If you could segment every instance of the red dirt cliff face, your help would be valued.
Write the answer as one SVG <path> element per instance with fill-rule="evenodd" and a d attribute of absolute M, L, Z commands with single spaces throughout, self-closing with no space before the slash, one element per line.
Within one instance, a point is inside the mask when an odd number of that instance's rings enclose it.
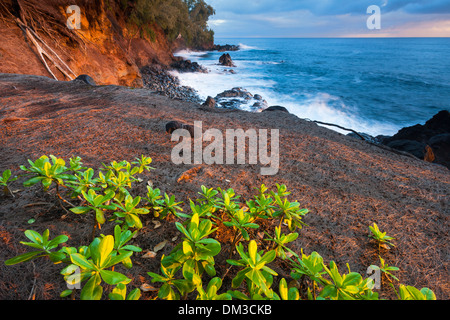
<path fill-rule="evenodd" d="M 117 8 L 106 5 L 103 0 L 98 0 L 94 10 L 92 4 L 83 0 L 73 1 L 47 1 L 43 4 L 36 0 L 19 1 L 24 12 L 45 12 L 39 16 L 48 21 L 51 27 L 55 22 L 58 26 L 48 29 L 40 28 L 39 22 L 34 26 L 28 24 L 45 43 L 68 65 L 75 75 L 69 74 L 73 78 L 81 74 L 89 74 L 99 85 L 120 85 L 138 87 L 142 87 L 143 84 L 139 69 L 144 66 L 152 63 L 169 64 L 173 61 L 173 55 L 168 42 L 162 30 L 156 25 L 151 26 L 156 36 L 153 41 L 136 35 L 136 31 L 125 22 L 122 12 Z M 34 44 L 19 26 L 15 19 L 19 18 L 24 21 L 23 13 L 7 11 L 0 6 L 0 27 L 2 31 L 0 35 L 0 73 L 30 74 L 53 77 L 45 67 Z M 67 7 L 74 4 L 78 5 L 81 10 L 81 29 L 71 30 L 66 26 L 67 19 L 72 15 L 66 13 Z M 71 80 L 57 69 L 51 61 L 47 60 L 50 68 L 59 80 Z M 71 38 L 70 34 L 79 39 L 78 43 Z M 11 9 L 8 5 L 6 0 L 6 8 Z"/>

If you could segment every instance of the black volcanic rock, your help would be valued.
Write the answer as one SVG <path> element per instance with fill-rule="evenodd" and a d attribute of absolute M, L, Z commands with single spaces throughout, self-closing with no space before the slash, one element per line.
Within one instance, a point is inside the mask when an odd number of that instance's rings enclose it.
<path fill-rule="evenodd" d="M 192 62 L 189 60 L 179 59 L 177 60 L 171 64 L 171 68 L 172 68 L 180 72 L 196 72 L 207 73 L 207 70 L 196 62 Z"/>
<path fill-rule="evenodd" d="M 235 67 L 234 63 L 233 62 L 230 55 L 228 53 L 224 53 L 219 59 L 219 64 L 225 66 L 231 67 Z"/>
<path fill-rule="evenodd" d="M 263 112 L 271 112 L 278 111 L 288 113 L 290 112 L 284 107 L 282 106 L 271 106 L 263 110 Z"/>
<path fill-rule="evenodd" d="M 93 78 L 88 75 L 83 74 L 81 75 L 80 75 L 75 79 L 72 81 L 78 81 L 83 82 L 87 84 L 92 86 L 96 86 L 96 82 L 93 79 Z"/>
<path fill-rule="evenodd" d="M 231 45 L 227 44 L 225 45 L 214 45 L 214 48 L 213 46 L 212 51 L 224 52 L 229 51 L 237 51 L 241 48 L 237 45 Z"/>
<path fill-rule="evenodd" d="M 206 100 L 202 105 L 202 106 L 209 107 L 213 108 L 216 107 L 217 103 L 214 98 L 213 98 L 210 96 L 208 96 Z"/>
<path fill-rule="evenodd" d="M 438 163 L 450 168 L 450 112 L 447 110 L 442 110 L 429 120 L 423 125 L 418 124 L 410 127 L 402 128 L 398 133 L 391 137 L 383 139 L 383 144 L 393 148 L 411 153 L 419 158 L 424 159 L 426 152 L 425 147 L 430 146 L 435 156 L 435 163 Z"/>

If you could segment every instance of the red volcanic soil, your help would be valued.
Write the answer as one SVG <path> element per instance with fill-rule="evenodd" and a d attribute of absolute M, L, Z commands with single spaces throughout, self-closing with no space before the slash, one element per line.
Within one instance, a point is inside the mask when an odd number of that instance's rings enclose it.
<path fill-rule="evenodd" d="M 355 271 L 365 275 L 369 264 L 379 264 L 377 245 L 369 238 L 369 226 L 376 222 L 381 230 L 394 237 L 395 248 L 381 251 L 387 264 L 401 268 L 395 274 L 402 284 L 433 289 L 438 299 L 449 299 L 448 248 L 450 175 L 448 168 L 433 164 L 349 137 L 283 112 L 252 113 L 241 111 L 205 108 L 198 105 L 157 95 L 147 90 L 115 86 L 92 87 L 82 83 L 54 81 L 46 77 L 0 74 L 0 172 L 10 168 L 17 175 L 20 166 L 43 155 L 54 155 L 68 160 L 71 156 L 80 156 L 85 164 L 95 169 L 114 160 L 131 160 L 143 154 L 152 157 L 154 170 L 142 175 L 143 182 L 134 186 L 133 195 L 145 195 L 147 181 L 151 180 L 154 186 L 184 202 L 183 208 L 188 211 L 189 198 L 195 199 L 201 186 L 231 188 L 245 200 L 254 195 L 254 188 L 263 184 L 272 189 L 278 184 L 285 184 L 292 193 L 288 199 L 298 201 L 311 212 L 303 219 L 308 226 L 299 231 L 300 236 L 290 247 L 299 253 L 301 247 L 307 255 L 316 250 L 326 262 L 335 261 L 341 272 L 347 272 L 346 262 Z M 0 195 L 0 299 L 59 299 L 59 293 L 66 289 L 59 267 L 44 259 L 7 267 L 2 262 L 28 250 L 18 242 L 27 240 L 22 232 L 31 228 L 41 233 L 48 228 L 52 237 L 63 233 L 69 236 L 68 246 L 88 245 L 91 231 L 90 217 L 65 214 L 56 201 L 54 190 L 44 193 L 39 186 L 23 187 L 23 177 L 11 185 L 15 198 Z M 227 129 L 280 129 L 280 171 L 275 176 L 261 176 L 260 165 L 174 165 L 171 160 L 171 151 L 175 144 L 165 132 L 165 124 L 172 120 L 188 123 L 203 121 L 203 129 L 216 128 L 223 132 Z M 147 271 L 159 273 L 160 257 L 166 255 L 182 239 L 174 224 L 174 218 L 162 221 L 162 227 L 155 229 L 151 216 L 145 216 L 143 229 L 133 242 L 146 252 L 162 241 L 170 241 L 155 259 L 144 259 L 141 254 L 134 254 L 134 267 L 129 270 L 119 270 L 133 279 L 131 286 L 138 287 L 151 281 Z M 223 243 L 222 252 L 215 260 L 218 276 L 226 274 L 229 243 Z M 380 298 L 396 299 L 385 278 L 380 291 Z M 280 275 L 290 279 L 286 264 L 275 261 L 271 265 Z M 224 278 L 224 288 L 229 289 L 234 270 Z M 155 291 L 142 294 L 143 299 L 156 298 Z M 184 173 L 194 167 L 191 177 L 179 179 Z M 101 232 L 109 233 L 113 227 L 105 225 Z M 34 216 L 37 221 L 31 225 L 26 222 Z M 216 234 L 220 240 L 225 235 Z"/>

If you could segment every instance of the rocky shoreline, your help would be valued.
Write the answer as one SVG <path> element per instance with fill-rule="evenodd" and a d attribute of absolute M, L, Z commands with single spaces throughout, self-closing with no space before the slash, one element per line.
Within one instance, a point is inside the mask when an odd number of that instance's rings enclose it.
<path fill-rule="evenodd" d="M 175 70 L 179 72 L 195 72 L 208 73 L 207 69 L 195 62 L 178 58 L 169 68 L 158 65 L 145 66 L 141 71 L 145 88 L 171 98 L 197 103 L 207 107 L 244 110 L 252 112 L 275 111 L 289 112 L 286 108 L 279 106 L 270 106 L 261 95 L 252 93 L 244 88 L 236 87 L 222 92 L 213 97 L 209 97 L 205 100 L 201 99 L 194 88 L 181 85 L 179 79 L 169 72 Z M 442 110 L 423 125 L 418 124 L 411 127 L 405 127 L 393 136 L 381 135 L 374 137 L 362 132 L 356 132 L 350 129 L 349 136 L 374 144 L 387 147 L 398 151 L 407 153 L 422 160 L 442 165 L 450 169 L 450 114 L 448 110 Z M 222 46 L 215 45 L 214 50 L 221 52 L 239 50 L 239 46 L 226 45 Z M 219 65 L 233 65 L 230 55 L 226 53 L 219 58 Z"/>
<path fill-rule="evenodd" d="M 181 85 L 179 79 L 171 74 L 170 73 L 170 69 L 165 68 L 160 65 L 150 65 L 141 69 L 142 79 L 143 77 L 144 88 L 173 99 L 183 100 L 188 102 L 201 103 L 204 101 L 199 97 L 196 90 L 190 87 L 184 86 Z"/>

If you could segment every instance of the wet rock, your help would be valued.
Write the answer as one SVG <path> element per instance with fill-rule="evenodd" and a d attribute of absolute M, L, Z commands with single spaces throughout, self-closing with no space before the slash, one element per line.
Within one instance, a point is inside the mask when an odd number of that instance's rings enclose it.
<path fill-rule="evenodd" d="M 268 108 L 269 107 L 267 101 L 263 100 L 258 100 L 259 99 L 254 98 L 258 101 L 253 104 L 252 107 L 256 110 L 262 111 Z"/>
<path fill-rule="evenodd" d="M 224 52 L 227 51 L 237 51 L 241 48 L 237 45 L 231 45 L 228 44 L 224 45 L 214 45 L 212 49 L 212 51 Z"/>
<path fill-rule="evenodd" d="M 178 78 L 170 74 L 168 69 L 163 67 L 159 65 L 150 65 L 141 69 L 141 73 L 144 85 L 144 88 L 148 89 L 171 98 L 176 99 L 198 103 L 202 103 L 202 99 L 198 95 L 196 91 L 192 87 L 181 86 Z"/>
<path fill-rule="evenodd" d="M 219 94 L 214 98 L 217 103 L 218 107 L 238 109 L 254 112 L 262 111 L 268 107 L 268 103 L 264 100 L 262 96 L 258 95 L 254 95 L 245 89 L 240 87 L 236 87 L 229 90 L 227 90 Z"/>
<path fill-rule="evenodd" d="M 411 140 L 395 140 L 388 143 L 387 142 L 387 146 L 397 150 L 407 152 L 415 156 L 420 159 L 424 159 L 425 154 L 426 150 L 426 144 L 417 141 Z"/>
<path fill-rule="evenodd" d="M 262 96 L 258 94 L 256 94 L 253 96 L 255 100 L 261 100 L 259 101 L 263 100 Z"/>
<path fill-rule="evenodd" d="M 189 60 L 185 60 L 181 58 L 177 58 L 179 59 L 171 64 L 171 68 L 172 68 L 180 72 L 196 72 L 207 73 L 208 71 L 207 69 L 200 65 L 196 62 L 192 62 Z"/>
<path fill-rule="evenodd" d="M 442 110 L 434 116 L 423 125 L 419 124 L 409 127 L 402 128 L 398 133 L 391 137 L 383 139 L 383 143 L 395 149 L 409 152 L 422 159 L 424 159 L 426 152 L 425 148 L 427 145 L 431 148 L 435 158 L 435 163 L 438 163 L 450 168 L 450 144 L 449 140 L 450 132 L 450 112 L 447 110 Z"/>
<path fill-rule="evenodd" d="M 223 54 L 219 59 L 219 64 L 223 66 L 234 67 L 236 67 L 232 60 L 230 55 L 227 53 L 225 54 Z"/>
<path fill-rule="evenodd" d="M 217 95 L 215 99 L 217 100 L 223 98 L 241 98 L 249 100 L 253 98 L 253 95 L 245 89 L 240 87 L 236 87 L 229 90 L 227 90 Z"/>

